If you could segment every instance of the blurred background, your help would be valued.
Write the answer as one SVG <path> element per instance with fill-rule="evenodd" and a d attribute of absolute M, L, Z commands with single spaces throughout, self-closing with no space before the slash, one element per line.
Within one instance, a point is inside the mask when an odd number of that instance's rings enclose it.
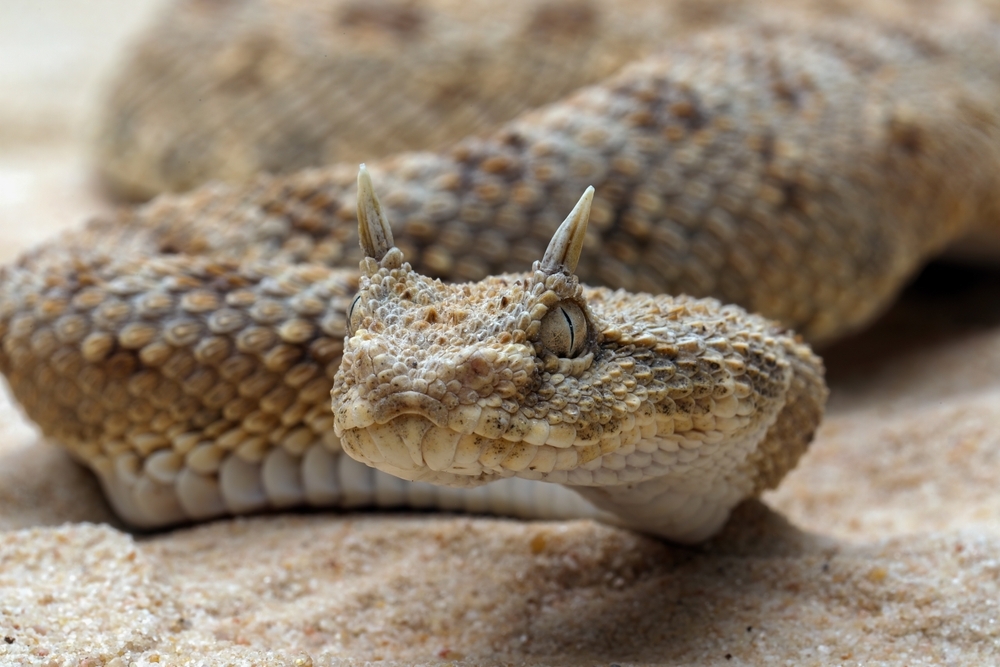
<path fill-rule="evenodd" d="M 129 40 L 167 3 L 162 0 L 89 0 L 77 3 L 71 0 L 5 0 L 0 3 L 0 197 L 0 262 L 10 261 L 23 248 L 52 236 L 58 229 L 75 224 L 106 207 L 96 193 L 88 162 L 96 108 Z"/>

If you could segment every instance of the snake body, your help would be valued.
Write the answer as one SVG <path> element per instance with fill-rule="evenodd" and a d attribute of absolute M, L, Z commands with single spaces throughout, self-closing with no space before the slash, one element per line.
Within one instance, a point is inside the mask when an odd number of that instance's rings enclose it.
<path fill-rule="evenodd" d="M 466 435 L 513 443 L 511 449 L 475 459 L 457 443 L 451 462 L 401 444 L 415 460 L 449 469 L 465 465 L 460 478 L 427 477 L 454 484 L 516 473 L 584 487 L 588 499 L 635 527 L 687 541 L 715 530 L 734 502 L 776 483 L 802 452 L 819 418 L 824 395 L 819 362 L 784 328 L 715 301 L 648 296 L 662 293 L 718 296 L 795 328 L 814 341 L 828 340 L 865 323 L 886 305 L 916 268 L 951 239 L 999 211 L 995 184 L 1000 162 L 996 26 L 988 21 L 939 26 L 845 21 L 821 25 L 773 25 L 714 32 L 687 41 L 555 104 L 526 114 L 485 137 L 468 139 L 440 152 L 401 154 L 372 165 L 396 248 L 359 251 L 353 166 L 340 165 L 283 176 L 261 176 L 247 185 L 211 185 L 107 217 L 23 256 L 0 275 L 0 368 L 31 419 L 98 473 L 116 509 L 133 524 L 150 526 L 293 505 L 402 501 L 408 491 L 347 461 L 341 450 L 407 477 L 422 477 L 375 433 L 368 442 L 354 431 L 399 418 L 399 414 L 331 411 L 330 404 L 371 405 L 382 385 L 416 383 L 413 392 L 441 392 L 413 347 L 435 347 L 432 339 L 404 338 L 406 356 L 389 363 L 372 352 L 374 326 L 350 327 L 348 314 L 359 286 L 374 299 L 412 280 L 411 298 L 441 299 L 458 322 L 456 299 L 469 298 L 466 311 L 486 313 L 486 333 L 461 324 L 439 347 L 497 341 L 506 347 L 467 367 L 492 380 L 479 387 L 477 424 Z M 534 337 L 550 307 L 548 292 L 575 302 L 585 318 L 596 376 L 578 361 L 552 362 Z M 597 188 L 575 266 L 499 279 L 544 258 L 567 210 L 590 183 Z M 489 495 L 435 495 L 447 507 L 485 508 Z M 424 276 L 474 283 L 449 290 Z M 435 407 L 429 422 L 440 429 L 452 419 Z M 643 292 L 636 294 L 578 287 L 581 282 Z M 660 486 L 635 471 L 658 465 Z M 553 495 L 551 513 L 578 511 Z M 520 296 L 503 307 L 493 303 L 505 289 Z M 430 428 L 406 412 L 407 430 Z M 374 373 L 370 383 L 356 377 L 366 363 Z M 388 323 L 377 307 L 364 316 Z M 542 418 L 556 435 L 541 436 Z M 504 335 L 497 322 L 517 325 Z"/>

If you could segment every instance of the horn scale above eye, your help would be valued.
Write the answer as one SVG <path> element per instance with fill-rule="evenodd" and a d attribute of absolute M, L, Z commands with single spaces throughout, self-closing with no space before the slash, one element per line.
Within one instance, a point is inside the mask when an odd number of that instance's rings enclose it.
<path fill-rule="evenodd" d="M 581 255 L 586 234 L 593 199 L 595 191 L 593 186 L 589 186 L 570 213 L 554 234 L 540 264 L 541 271 L 552 273 L 562 270 L 571 273 L 575 271 Z"/>
<path fill-rule="evenodd" d="M 359 166 L 357 181 L 357 210 L 359 237 L 361 246 L 367 256 L 380 261 L 393 246 L 394 242 L 390 225 L 375 191 L 370 175 L 364 163 Z"/>

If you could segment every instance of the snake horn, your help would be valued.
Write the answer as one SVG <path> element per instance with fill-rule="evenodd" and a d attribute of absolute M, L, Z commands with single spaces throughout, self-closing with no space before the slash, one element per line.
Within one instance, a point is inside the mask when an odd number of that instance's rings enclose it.
<path fill-rule="evenodd" d="M 370 175 L 363 162 L 359 169 L 357 184 L 357 212 L 359 227 L 359 239 L 361 247 L 367 256 L 380 261 L 394 245 L 393 237 L 387 217 L 375 192 Z"/>
<path fill-rule="evenodd" d="M 554 234 L 540 264 L 540 269 L 547 273 L 555 273 L 559 271 L 564 271 L 570 274 L 574 273 L 581 255 L 589 219 L 592 202 L 595 190 L 591 185 L 586 190 L 576 205 Z"/>

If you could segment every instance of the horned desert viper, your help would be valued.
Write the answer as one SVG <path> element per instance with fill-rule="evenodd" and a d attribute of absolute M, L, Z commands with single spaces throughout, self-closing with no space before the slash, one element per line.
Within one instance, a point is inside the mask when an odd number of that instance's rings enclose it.
<path fill-rule="evenodd" d="M 386 212 L 363 195 L 359 246 L 352 166 L 342 165 L 238 185 L 211 185 L 116 214 L 27 254 L 0 275 L 0 367 L 31 419 L 98 473 L 116 510 L 135 525 L 150 526 L 300 504 L 431 504 L 556 516 L 583 511 L 548 485 L 519 487 L 513 499 L 484 490 L 467 495 L 394 481 L 340 455 L 341 449 L 402 476 L 458 483 L 511 474 L 566 482 L 630 525 L 676 539 L 697 540 L 716 528 L 734 502 L 777 482 L 802 451 L 818 419 L 824 394 L 818 360 L 780 327 L 717 302 L 578 288 L 578 280 L 651 293 L 712 294 L 793 326 L 814 341 L 831 339 L 870 320 L 924 260 L 957 235 L 998 213 L 997 25 L 957 19 L 931 26 L 889 22 L 772 23 L 707 33 L 628 68 L 610 79 L 445 151 L 399 155 L 373 164 Z M 561 218 L 588 184 L 596 186 L 585 237 L 580 207 L 561 228 Z M 449 288 L 419 273 L 474 283 Z M 553 332 L 564 323 L 582 337 Z"/>

